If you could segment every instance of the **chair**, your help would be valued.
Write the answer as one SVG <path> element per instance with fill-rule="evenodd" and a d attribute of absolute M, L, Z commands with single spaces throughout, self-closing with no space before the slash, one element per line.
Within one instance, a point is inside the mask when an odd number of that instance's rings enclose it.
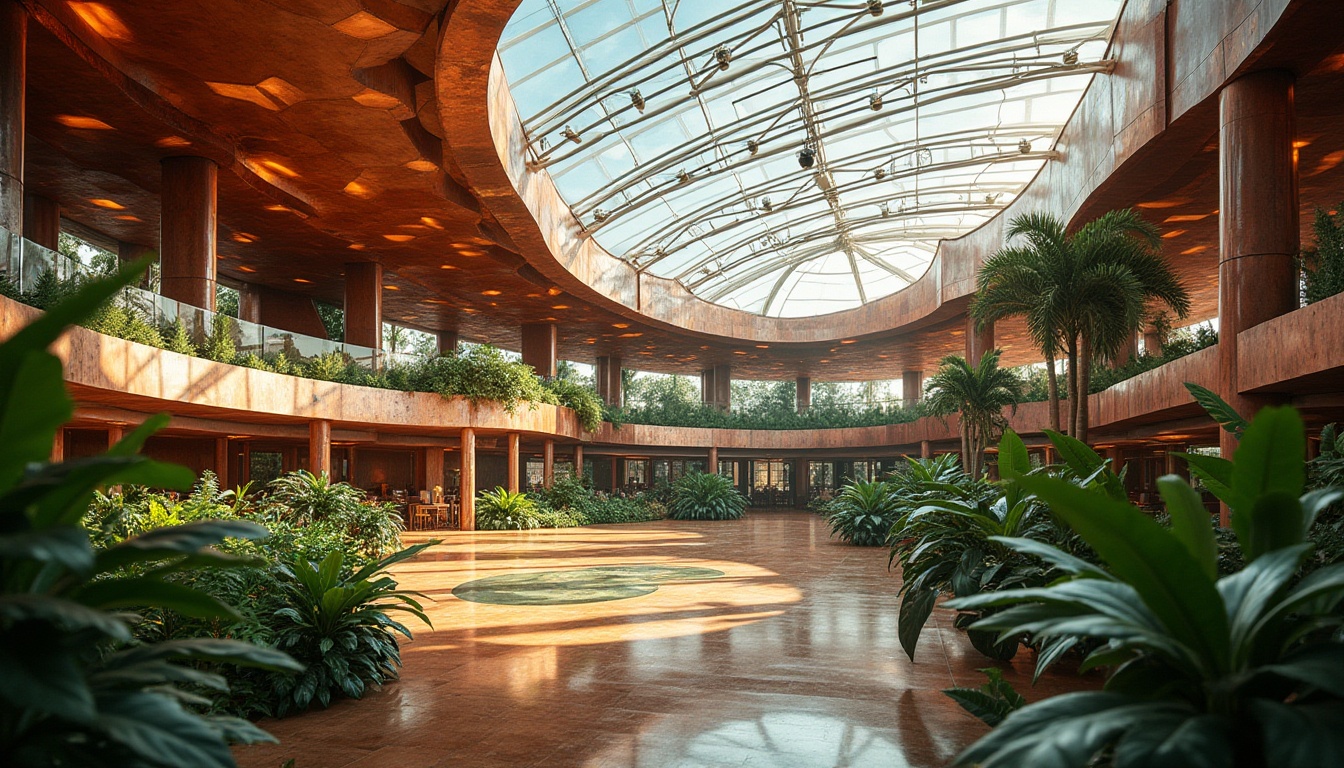
<path fill-rule="evenodd" d="M 418 504 L 409 504 L 410 517 L 409 515 L 410 530 L 423 530 L 428 528 L 433 515 L 424 505 Z"/>

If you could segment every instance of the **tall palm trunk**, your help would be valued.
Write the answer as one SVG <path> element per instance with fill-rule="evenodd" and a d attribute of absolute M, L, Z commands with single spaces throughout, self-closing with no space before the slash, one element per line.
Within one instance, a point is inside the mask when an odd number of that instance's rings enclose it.
<path fill-rule="evenodd" d="M 1048 352 L 1046 355 L 1049 414 L 1051 429 L 1056 432 L 1060 432 L 1060 408 L 1057 373 L 1055 365 L 1056 361 L 1052 352 Z"/>
<path fill-rule="evenodd" d="M 1092 348 L 1091 339 L 1088 334 L 1082 334 L 1081 345 L 1079 352 L 1080 366 L 1077 386 L 1078 390 L 1078 430 L 1075 436 L 1080 442 L 1087 443 L 1088 437 L 1088 424 L 1089 418 L 1088 395 L 1090 387 L 1090 376 L 1092 361 Z"/>
<path fill-rule="evenodd" d="M 973 459 L 970 451 L 968 429 L 965 415 L 959 416 L 960 437 L 963 465 L 966 472 L 974 477 L 973 466 Z"/>
<path fill-rule="evenodd" d="M 1068 414 L 1068 434 L 1075 437 L 1077 433 L 1078 403 L 1077 390 L 1078 370 L 1078 354 L 1077 339 L 1076 335 L 1070 337 L 1067 348 L 1068 359 L 1067 380 Z"/>

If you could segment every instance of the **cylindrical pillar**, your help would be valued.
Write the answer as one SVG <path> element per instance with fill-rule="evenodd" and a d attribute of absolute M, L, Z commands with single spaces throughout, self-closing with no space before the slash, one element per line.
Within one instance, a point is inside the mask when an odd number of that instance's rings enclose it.
<path fill-rule="evenodd" d="M 344 339 L 346 343 L 376 349 L 382 349 L 382 298 L 383 266 L 376 262 L 354 262 L 345 264 L 344 323 Z"/>
<path fill-rule="evenodd" d="M 517 494 L 520 490 L 520 451 L 521 435 L 517 433 L 509 433 L 507 437 L 507 468 L 508 473 L 507 488 L 509 492 Z"/>
<path fill-rule="evenodd" d="M 50 457 L 50 463 L 60 463 L 64 461 L 64 428 L 57 428 L 55 432 Z"/>
<path fill-rule="evenodd" d="M 125 265 L 151 255 L 157 255 L 153 248 L 139 244 L 122 241 L 118 241 L 118 249 L 117 253 L 119 264 Z M 148 287 L 150 283 L 150 270 L 146 270 L 137 283 L 142 287 Z"/>
<path fill-rule="evenodd" d="M 614 494 L 619 487 L 619 470 L 621 458 L 613 455 L 611 458 L 610 476 L 611 484 L 611 489 Z"/>
<path fill-rule="evenodd" d="M 309 423 L 309 471 L 316 476 L 326 475 L 330 478 L 331 470 L 331 422 L 327 420 L 315 420 Z"/>
<path fill-rule="evenodd" d="M 57 250 L 59 246 L 61 207 L 56 200 L 43 196 L 26 192 L 23 210 L 23 236 L 31 242 L 53 251 Z"/>
<path fill-rule="evenodd" d="M 812 383 L 810 377 L 804 376 L 798 376 L 796 382 L 796 408 L 798 413 L 805 413 L 810 409 L 812 392 Z"/>
<path fill-rule="evenodd" d="M 433 491 L 436 486 L 442 489 L 444 482 L 444 471 L 445 465 L 444 448 L 436 446 L 425 448 L 424 462 L 425 470 L 425 490 Z"/>
<path fill-rule="evenodd" d="M 124 438 L 124 428 L 120 425 L 109 425 L 107 432 L 107 447 L 110 449 L 118 444 Z"/>
<path fill-rule="evenodd" d="M 457 330 L 441 330 L 436 333 L 437 341 L 437 349 L 440 355 L 451 355 L 456 352 L 459 342 L 459 335 Z"/>
<path fill-rule="evenodd" d="M 239 298 L 239 310 L 238 319 L 247 322 L 258 324 L 262 324 L 262 303 L 261 292 L 258 285 L 244 284 L 238 288 Z"/>
<path fill-rule="evenodd" d="M 1282 69 L 1249 73 L 1228 84 L 1220 93 L 1220 232 L 1218 382 L 1220 395 L 1241 415 L 1250 420 L 1258 409 L 1269 403 L 1267 398 L 1242 396 L 1237 378 L 1238 333 L 1298 308 L 1299 205 L 1295 137 L 1294 78 Z M 1238 442 L 1232 434 L 1219 430 L 1223 457 L 1231 458 Z M 1230 523 L 1225 506 L 1221 515 L 1223 525 Z"/>
<path fill-rule="evenodd" d="M 927 440 L 923 440 L 920 444 L 920 457 L 923 459 L 929 459 L 933 457 L 933 454 L 931 446 L 931 442 Z"/>
<path fill-rule="evenodd" d="M 1118 351 L 1113 364 L 1115 368 L 1120 368 L 1127 364 L 1138 356 L 1138 333 L 1136 332 L 1129 335 Z"/>
<path fill-rule="evenodd" d="M 575 478 L 582 482 L 584 478 L 583 470 L 584 456 L 583 444 L 576 444 L 574 448 L 573 461 L 573 469 Z"/>
<path fill-rule="evenodd" d="M 225 437 L 218 437 L 215 441 L 215 452 L 214 471 L 217 477 L 220 489 L 230 488 L 229 453 L 229 439 Z"/>
<path fill-rule="evenodd" d="M 607 405 L 613 407 L 621 407 L 623 403 L 623 391 L 622 360 L 620 356 L 600 356 L 596 358 L 595 371 L 596 383 L 600 399 Z"/>
<path fill-rule="evenodd" d="M 810 461 L 805 459 L 794 459 L 796 490 L 795 507 L 804 508 L 811 502 L 811 482 Z"/>
<path fill-rule="evenodd" d="M 1164 348 L 1164 337 L 1161 329 L 1151 322 L 1145 325 L 1142 335 L 1143 337 L 1144 354 L 1150 356 L 1159 356 L 1163 354 Z"/>
<path fill-rule="evenodd" d="M 979 323 L 968 315 L 966 320 L 965 341 L 965 357 L 972 366 L 978 365 L 983 354 L 995 348 L 995 339 L 994 326 L 993 322 Z"/>
<path fill-rule="evenodd" d="M 554 323 L 524 323 L 521 328 L 521 354 L 523 363 L 532 366 L 538 375 L 548 379 L 557 376 L 557 330 Z"/>
<path fill-rule="evenodd" d="M 22 233 L 24 221 L 24 158 L 26 107 L 26 50 L 28 17 L 23 5 L 15 0 L 0 1 L 0 226 L 12 234 Z"/>
<path fill-rule="evenodd" d="M 464 427 L 461 431 L 460 478 L 460 502 L 461 508 L 460 529 L 468 531 L 475 530 L 475 513 L 474 504 L 476 491 L 475 487 L 476 445 L 474 429 Z"/>
<path fill-rule="evenodd" d="M 553 487 L 554 479 L 554 453 L 555 442 L 551 439 L 546 439 L 543 443 L 543 487 L 549 489 Z"/>
<path fill-rule="evenodd" d="M 922 387 L 923 383 L 923 370 L 908 370 L 902 372 L 902 406 L 906 408 L 911 407 L 922 399 L 923 395 Z"/>
<path fill-rule="evenodd" d="M 716 445 L 709 448 L 707 463 L 707 473 L 712 474 L 718 474 L 718 450 Z"/>
<path fill-rule="evenodd" d="M 189 305 L 214 310 L 216 283 L 217 183 L 217 166 L 211 159 L 179 155 L 162 160 L 160 257 L 161 267 L 161 291 L 163 295 Z"/>

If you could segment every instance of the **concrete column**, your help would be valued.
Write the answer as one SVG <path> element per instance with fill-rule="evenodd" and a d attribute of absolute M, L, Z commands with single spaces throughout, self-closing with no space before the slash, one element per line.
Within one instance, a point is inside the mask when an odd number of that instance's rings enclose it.
<path fill-rule="evenodd" d="M 326 420 L 315 420 L 309 423 L 309 471 L 313 474 L 319 476 L 326 474 L 330 478 L 331 470 L 331 422 Z"/>
<path fill-rule="evenodd" d="M 24 223 L 24 158 L 26 107 L 26 49 L 28 16 L 23 6 L 15 0 L 0 1 L 0 226 L 12 234 L 21 234 Z"/>
<path fill-rule="evenodd" d="M 908 408 L 923 399 L 923 370 L 910 370 L 902 372 L 902 406 Z"/>
<path fill-rule="evenodd" d="M 350 344 L 377 349 L 382 349 L 382 298 L 383 266 L 376 262 L 353 262 L 345 264 L 344 320 L 344 341 Z"/>
<path fill-rule="evenodd" d="M 521 348 L 522 362 L 533 367 L 537 374 L 545 378 L 554 378 L 557 372 L 557 330 L 555 325 L 550 323 L 527 323 L 522 325 L 522 339 Z"/>
<path fill-rule="evenodd" d="M 981 357 L 984 353 L 993 350 L 995 346 L 994 323 L 988 323 L 980 324 L 968 316 L 966 320 L 965 341 L 965 357 L 972 366 L 978 365 Z"/>
<path fill-rule="evenodd" d="M 437 341 L 437 349 L 440 355 L 451 355 L 455 353 L 459 343 L 459 335 L 457 330 L 441 330 L 436 333 Z"/>
<path fill-rule="evenodd" d="M 23 236 L 34 243 L 53 251 L 57 250 L 59 245 L 61 206 L 56 200 L 29 192 L 25 194 L 23 210 Z"/>
<path fill-rule="evenodd" d="M 509 433 L 507 437 L 507 453 L 508 475 L 507 488 L 510 493 L 518 493 L 520 489 L 520 449 L 521 435 L 517 433 Z"/>
<path fill-rule="evenodd" d="M 582 481 L 584 477 L 583 472 L 584 453 L 582 444 L 576 444 L 574 448 L 573 461 L 575 479 Z"/>
<path fill-rule="evenodd" d="M 599 396 L 606 405 L 614 407 L 619 407 L 623 405 L 623 393 L 622 360 L 619 356 L 596 357 L 595 376 Z"/>
<path fill-rule="evenodd" d="M 229 441 L 227 437 L 218 437 L 215 442 L 215 456 L 214 469 L 220 488 L 225 489 L 230 488 L 230 458 Z"/>
<path fill-rule="evenodd" d="M 548 489 L 552 488 L 554 483 L 554 454 L 555 442 L 551 439 L 546 439 L 543 443 L 543 487 Z"/>
<path fill-rule="evenodd" d="M 474 499 L 476 491 L 475 486 L 476 447 L 474 428 L 465 428 L 461 430 L 460 479 L 461 518 L 460 523 L 461 530 L 471 531 L 475 529 L 475 518 Z"/>
<path fill-rule="evenodd" d="M 213 310 L 215 305 L 217 213 L 217 165 L 211 160 L 199 157 L 179 156 L 162 159 L 161 216 L 161 290 L 163 295 L 190 305 Z"/>
<path fill-rule="evenodd" d="M 798 413 L 804 413 L 810 410 L 812 395 L 812 383 L 810 377 L 804 376 L 798 376 L 796 382 L 796 407 Z"/>
<path fill-rule="evenodd" d="M 920 457 L 923 459 L 929 459 L 933 457 L 933 454 L 931 446 L 931 442 L 927 440 L 923 440 L 920 444 Z"/>
<path fill-rule="evenodd" d="M 1218 392 L 1243 417 L 1251 419 L 1257 410 L 1270 402 L 1268 398 L 1242 396 L 1237 378 L 1238 333 L 1298 308 L 1299 199 L 1296 154 L 1293 144 L 1296 135 L 1293 75 L 1280 69 L 1250 73 L 1225 86 L 1220 95 L 1220 225 Z M 1232 458 L 1237 442 L 1234 436 L 1220 429 L 1220 444 L 1224 458 Z M 1229 523 L 1226 506 L 1220 515 L 1223 526 Z"/>

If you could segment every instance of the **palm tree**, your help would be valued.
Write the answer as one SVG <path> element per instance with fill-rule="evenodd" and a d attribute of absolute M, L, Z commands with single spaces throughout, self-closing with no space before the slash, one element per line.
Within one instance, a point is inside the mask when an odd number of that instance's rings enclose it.
<path fill-rule="evenodd" d="M 1002 409 L 1009 407 L 1015 412 L 1022 393 L 1022 381 L 1013 373 L 998 366 L 1000 350 L 983 354 L 977 366 L 972 367 L 965 358 L 956 355 L 945 357 L 940 363 L 940 370 L 928 381 L 926 403 L 930 413 L 946 422 L 947 415 L 959 413 L 962 450 L 966 471 L 976 478 L 981 475 L 983 454 L 988 444 L 1008 425 Z"/>
<path fill-rule="evenodd" d="M 1138 332 L 1150 304 L 1164 303 L 1182 318 L 1189 312 L 1189 296 L 1161 255 L 1159 231 L 1131 209 L 1111 211 L 1068 235 L 1062 221 L 1048 214 L 1033 214 L 1016 217 L 1009 223 L 1008 239 L 1023 238 L 1025 245 L 1004 248 L 986 261 L 979 275 L 979 291 L 971 315 L 982 323 L 1009 316 L 1024 316 L 1032 339 L 1046 358 L 1051 395 L 1051 424 L 1058 429 L 1058 390 L 1053 363 L 1063 352 L 1068 358 L 1066 393 L 1069 403 L 1069 433 L 1086 443 L 1089 417 L 1087 398 L 1093 358 L 1114 361 L 1130 336 Z"/>

